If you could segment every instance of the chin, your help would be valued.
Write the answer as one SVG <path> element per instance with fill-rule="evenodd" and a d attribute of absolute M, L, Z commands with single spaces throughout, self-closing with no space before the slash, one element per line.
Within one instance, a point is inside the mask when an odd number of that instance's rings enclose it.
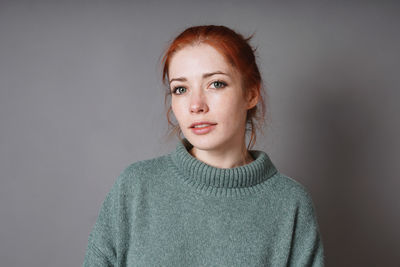
<path fill-rule="evenodd" d="M 195 147 L 198 149 L 203 150 L 211 150 L 219 146 L 224 143 L 224 140 L 221 140 L 211 135 L 208 136 L 204 135 L 192 135 L 188 134 L 190 135 L 185 136 L 188 141 Z"/>

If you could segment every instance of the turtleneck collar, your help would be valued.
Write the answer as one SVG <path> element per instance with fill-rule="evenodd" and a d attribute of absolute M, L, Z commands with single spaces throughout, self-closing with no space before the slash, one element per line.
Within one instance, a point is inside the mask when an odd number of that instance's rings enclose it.
<path fill-rule="evenodd" d="M 254 160 L 248 164 L 232 168 L 220 168 L 214 167 L 203 162 L 192 156 L 188 151 L 194 146 L 185 138 L 177 143 L 176 150 L 171 153 L 171 158 L 178 171 L 178 174 L 189 184 L 209 190 L 210 187 L 218 190 L 231 189 L 243 189 L 255 186 L 263 182 L 275 174 L 277 170 L 266 153 L 258 150 L 248 150 Z"/>

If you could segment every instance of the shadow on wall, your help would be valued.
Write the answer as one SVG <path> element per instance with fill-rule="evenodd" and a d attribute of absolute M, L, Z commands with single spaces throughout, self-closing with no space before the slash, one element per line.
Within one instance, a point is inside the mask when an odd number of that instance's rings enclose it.
<path fill-rule="evenodd" d="M 351 77 L 342 71 L 336 72 L 331 71 L 312 75 L 320 80 L 311 91 L 316 94 L 311 110 L 312 128 L 315 132 L 311 134 L 316 163 L 309 172 L 314 173 L 317 190 L 315 202 L 317 207 L 319 222 L 325 249 L 326 266 L 392 266 L 400 262 L 398 250 L 399 234 L 398 226 L 399 218 L 399 210 L 396 198 L 395 186 L 390 187 L 390 183 L 399 186 L 392 168 L 398 168 L 395 164 L 396 159 L 390 156 L 391 152 L 395 153 L 389 140 L 396 140 L 395 136 L 391 137 L 391 122 L 384 113 L 382 97 L 388 97 L 377 84 L 366 84 L 366 80 Z M 336 73 L 334 81 L 326 75 Z"/>

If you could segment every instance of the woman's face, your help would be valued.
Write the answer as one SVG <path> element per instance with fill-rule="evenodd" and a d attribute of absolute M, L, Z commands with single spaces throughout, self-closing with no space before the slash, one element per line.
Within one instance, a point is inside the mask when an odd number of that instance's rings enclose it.
<path fill-rule="evenodd" d="M 188 46 L 176 52 L 171 59 L 169 67 L 169 73 L 170 89 L 172 93 L 171 106 L 174 114 L 184 135 L 196 149 L 222 151 L 236 146 L 245 144 L 245 132 L 246 114 L 248 109 L 254 106 L 256 102 L 251 103 L 245 100 L 242 91 L 240 74 L 226 62 L 224 57 L 214 48 L 206 44 L 202 44 L 194 46 Z M 206 127 L 192 128 L 194 123 L 207 123 Z"/>

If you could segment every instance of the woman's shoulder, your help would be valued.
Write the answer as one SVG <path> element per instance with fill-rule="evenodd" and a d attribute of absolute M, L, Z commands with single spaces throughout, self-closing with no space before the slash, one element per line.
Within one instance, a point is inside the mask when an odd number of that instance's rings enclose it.
<path fill-rule="evenodd" d="M 124 194 L 128 191 L 139 191 L 145 188 L 149 188 L 160 182 L 160 178 L 170 174 L 171 176 L 170 155 L 169 153 L 151 158 L 135 161 L 124 167 L 115 180 L 113 186 L 114 190 L 120 194 Z"/>
<path fill-rule="evenodd" d="M 129 165 L 125 167 L 121 173 L 121 175 L 126 176 L 131 176 L 135 174 L 141 173 L 145 173 L 157 171 L 161 169 L 164 169 L 166 165 L 168 159 L 167 158 L 168 155 L 161 155 L 163 156 L 159 156 L 147 159 L 140 160 L 129 164 Z"/>
<path fill-rule="evenodd" d="M 274 176 L 272 180 L 272 189 L 276 195 L 285 200 L 291 202 L 295 202 L 298 204 L 308 205 L 312 205 L 312 198 L 310 193 L 306 186 L 297 180 L 291 177 L 280 172 L 277 172 Z"/>
<path fill-rule="evenodd" d="M 131 183 L 136 180 L 151 177 L 161 173 L 165 172 L 168 165 L 168 155 L 163 155 L 155 157 L 141 160 L 133 162 L 126 166 L 119 175 L 117 180 L 121 183 Z"/>

